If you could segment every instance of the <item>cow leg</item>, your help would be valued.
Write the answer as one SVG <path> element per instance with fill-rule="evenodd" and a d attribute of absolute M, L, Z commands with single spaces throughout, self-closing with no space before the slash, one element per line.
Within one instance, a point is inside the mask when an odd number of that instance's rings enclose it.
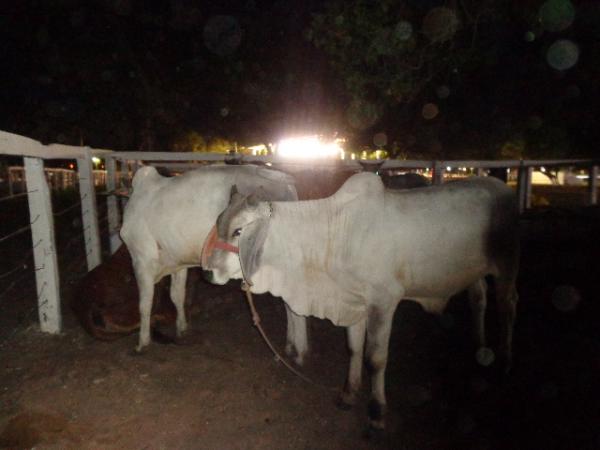
<path fill-rule="evenodd" d="M 364 347 L 366 331 L 366 320 L 363 319 L 357 323 L 348 327 L 347 329 L 348 345 L 351 353 L 347 380 L 340 397 L 340 402 L 339 406 L 344 409 L 348 409 L 356 403 L 356 397 L 361 385 Z"/>
<path fill-rule="evenodd" d="M 135 266 L 135 270 L 136 280 L 138 285 L 139 295 L 140 329 L 139 342 L 136 351 L 141 352 L 143 348 L 150 344 L 151 340 L 150 333 L 150 324 L 154 290 L 154 278 L 152 273 L 149 269 L 145 271 L 143 267 Z"/>
<path fill-rule="evenodd" d="M 474 329 L 473 327 L 475 341 L 478 348 L 486 347 L 485 324 L 485 315 L 487 303 L 487 284 L 484 278 L 477 281 L 468 288 L 468 296 L 473 318 Z"/>
<path fill-rule="evenodd" d="M 285 351 L 288 356 L 295 356 L 294 362 L 299 365 L 303 365 L 305 357 L 308 351 L 307 321 L 305 317 L 295 314 L 286 303 L 287 327 L 287 337 Z"/>
<path fill-rule="evenodd" d="M 176 329 L 177 337 L 181 337 L 187 329 L 187 322 L 185 314 L 185 292 L 187 276 L 187 269 L 182 269 L 171 274 L 170 296 L 172 301 L 175 306 L 177 314 L 176 323 Z"/>
<path fill-rule="evenodd" d="M 397 302 L 394 305 L 384 309 L 376 307 L 371 308 L 368 315 L 366 353 L 367 362 L 371 375 L 371 396 L 368 407 L 369 424 L 371 428 L 379 430 L 383 429 L 385 425 L 385 412 L 386 408 L 385 385 L 385 372 L 387 364 L 389 343 L 394 313 Z"/>
<path fill-rule="evenodd" d="M 501 340 L 499 351 L 502 359 L 505 365 L 505 371 L 508 372 L 512 364 L 512 343 L 514 323 L 516 318 L 516 307 L 518 299 L 518 295 L 516 289 L 514 277 L 506 278 L 502 277 L 498 277 L 496 281 L 496 294 L 500 324 Z"/>

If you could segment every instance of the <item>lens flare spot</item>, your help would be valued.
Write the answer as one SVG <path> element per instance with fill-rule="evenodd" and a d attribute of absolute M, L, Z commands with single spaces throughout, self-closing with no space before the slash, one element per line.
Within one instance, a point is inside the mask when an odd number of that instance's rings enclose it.
<path fill-rule="evenodd" d="M 539 8 L 538 17 L 542 25 L 545 30 L 555 32 L 564 30 L 570 26 L 573 22 L 575 17 L 575 8 L 569 0 L 548 0 Z"/>
<path fill-rule="evenodd" d="M 533 42 L 536 38 L 536 36 L 534 32 L 532 31 L 527 31 L 524 35 L 524 40 L 527 42 Z"/>
<path fill-rule="evenodd" d="M 548 49 L 546 55 L 546 60 L 550 66 L 557 70 L 563 71 L 571 68 L 578 62 L 579 56 L 579 47 L 572 40 L 562 39 L 553 43 Z"/>
<path fill-rule="evenodd" d="M 381 132 L 374 134 L 373 141 L 374 145 L 378 147 L 382 147 L 386 145 L 387 145 L 388 139 L 386 133 L 382 132 Z"/>
<path fill-rule="evenodd" d="M 484 367 L 488 367 L 494 362 L 495 358 L 495 354 L 493 350 L 488 347 L 480 347 L 477 351 L 475 356 L 478 363 L 479 364 Z"/>
<path fill-rule="evenodd" d="M 450 95 L 450 91 L 449 87 L 445 85 L 437 86 L 436 93 L 439 99 L 445 99 Z"/>
<path fill-rule="evenodd" d="M 579 292 L 575 287 L 567 285 L 560 285 L 553 290 L 552 297 L 552 303 L 556 309 L 562 312 L 569 312 L 575 310 L 581 302 L 581 296 Z"/>
<path fill-rule="evenodd" d="M 452 9 L 444 7 L 436 7 L 429 11 L 423 20 L 422 30 L 429 40 L 433 42 L 444 42 L 452 38 L 459 28 L 460 22 L 456 14 Z"/>
<path fill-rule="evenodd" d="M 359 100 L 354 100 L 346 112 L 346 117 L 349 125 L 358 130 L 365 130 L 371 127 L 379 120 L 381 112 L 378 106 L 370 102 Z"/>
<path fill-rule="evenodd" d="M 407 21 L 401 20 L 403 21 L 398 22 L 394 30 L 394 36 L 400 41 L 407 41 L 412 36 L 413 32 L 413 27 L 411 23 Z"/>
<path fill-rule="evenodd" d="M 212 53 L 221 56 L 227 56 L 232 54 L 236 51 L 240 44 L 242 39 L 242 31 L 237 21 L 234 17 L 226 15 L 215 15 L 208 19 L 203 31 L 203 37 L 205 45 Z"/>
<path fill-rule="evenodd" d="M 437 105 L 433 103 L 428 103 L 423 106 L 422 111 L 422 116 L 427 120 L 431 120 L 435 118 L 439 113 L 439 109 Z"/>

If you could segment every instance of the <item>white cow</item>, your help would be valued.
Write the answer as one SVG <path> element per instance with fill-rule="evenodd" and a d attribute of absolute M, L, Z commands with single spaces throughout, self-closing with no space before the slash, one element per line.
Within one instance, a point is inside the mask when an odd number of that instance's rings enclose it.
<path fill-rule="evenodd" d="M 125 208 L 123 225 L 120 233 L 130 252 L 139 289 L 141 324 L 138 351 L 150 343 L 150 317 L 155 283 L 167 275 L 171 275 L 170 295 L 177 312 L 176 328 L 179 337 L 187 328 L 184 306 L 187 267 L 200 266 L 202 245 L 219 214 L 229 203 L 232 186 L 236 185 L 240 192 L 249 193 L 260 190 L 267 199 L 282 200 L 297 200 L 293 178 L 283 173 L 254 166 L 210 166 L 191 171 L 177 177 L 162 177 L 152 166 L 146 166 L 137 171 L 132 182 L 133 192 Z M 301 364 L 308 349 L 305 318 L 294 314 L 287 307 L 288 328 L 286 349 L 288 354 L 295 353 L 297 363 Z"/>
<path fill-rule="evenodd" d="M 494 276 L 498 304 L 503 326 L 502 356 L 510 363 L 512 333 L 517 297 L 515 282 L 518 269 L 518 213 L 513 192 L 499 180 L 488 178 L 469 179 L 426 188 L 400 191 L 386 190 L 377 175 L 362 173 L 349 178 L 336 194 L 326 199 L 296 202 L 259 202 L 253 197 L 235 196 L 217 221 L 218 238 L 232 246 L 239 246 L 239 255 L 216 248 L 204 249 L 208 268 L 213 269 L 213 282 L 224 283 L 231 278 L 245 278 L 254 293 L 270 292 L 280 297 L 298 314 L 330 319 L 335 325 L 348 327 L 348 342 L 352 353 L 347 382 L 340 398 L 347 405 L 353 404 L 360 386 L 365 338 L 367 362 L 372 371 L 369 417 L 371 427 L 383 429 L 385 405 L 384 378 L 393 313 L 401 299 L 413 299 L 430 312 L 442 312 L 450 297 L 466 289 L 473 307 L 479 346 L 485 346 L 484 317 L 486 302 L 486 275 Z"/>

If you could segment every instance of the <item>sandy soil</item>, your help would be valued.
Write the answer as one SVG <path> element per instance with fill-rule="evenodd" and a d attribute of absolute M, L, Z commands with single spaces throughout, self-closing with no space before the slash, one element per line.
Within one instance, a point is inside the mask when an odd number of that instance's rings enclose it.
<path fill-rule="evenodd" d="M 365 437 L 367 381 L 361 403 L 351 411 L 340 411 L 333 403 L 344 380 L 348 358 L 344 330 L 315 319 L 310 320 L 312 353 L 303 372 L 334 390 L 308 385 L 276 361 L 252 325 L 247 306 L 237 283 L 223 287 L 205 286 L 193 300 L 200 312 L 193 316 L 191 332 L 182 345 L 152 345 L 144 355 L 135 355 L 136 334 L 107 344 L 88 337 L 65 308 L 65 330 L 60 336 L 47 336 L 36 330 L 35 314 L 24 314 L 35 306 L 32 296 L 0 303 L 0 317 L 5 317 L 0 343 L 0 448 L 77 449 L 342 449 L 381 448 L 408 449 L 600 449 L 600 311 L 598 271 L 600 216 L 594 209 L 574 214 L 539 213 L 524 218 L 524 248 L 519 286 L 521 298 L 515 335 L 515 366 L 510 375 L 503 377 L 494 369 L 477 365 L 470 337 L 470 315 L 463 298 L 454 299 L 443 316 L 426 315 L 415 303 L 403 302 L 396 312 L 387 375 L 389 417 L 386 435 L 369 439 Z M 278 348 L 284 348 L 285 314 L 281 301 L 262 295 L 256 301 L 266 329 Z M 582 299 L 552 298 L 557 285 L 575 286 Z M 493 298 L 488 315 L 492 344 L 496 333 Z M 8 317 L 19 317 L 20 323 L 9 322 Z M 69 284 L 62 287 L 68 297 Z"/>

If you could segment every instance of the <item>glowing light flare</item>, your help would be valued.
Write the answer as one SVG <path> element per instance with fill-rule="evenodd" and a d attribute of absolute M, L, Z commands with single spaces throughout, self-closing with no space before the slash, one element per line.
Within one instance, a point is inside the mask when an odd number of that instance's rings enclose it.
<path fill-rule="evenodd" d="M 327 158 L 340 157 L 344 154 L 341 145 L 342 140 L 338 139 L 328 142 L 324 142 L 317 136 L 307 136 L 303 137 L 299 137 L 283 139 L 277 144 L 276 151 L 280 156 L 287 158 L 303 159 L 320 158 Z"/>

